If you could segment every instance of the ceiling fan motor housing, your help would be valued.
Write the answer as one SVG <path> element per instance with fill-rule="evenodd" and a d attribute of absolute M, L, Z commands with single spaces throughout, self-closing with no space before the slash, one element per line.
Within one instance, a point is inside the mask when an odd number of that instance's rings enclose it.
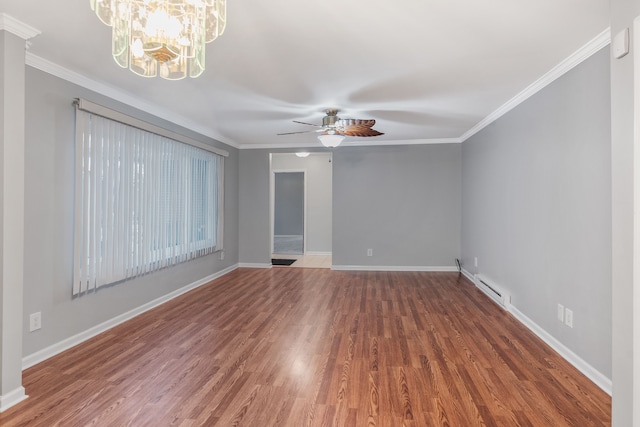
<path fill-rule="evenodd" d="M 334 128 L 336 123 L 339 119 L 337 115 L 338 110 L 333 109 L 329 109 L 325 111 L 327 115 L 323 118 L 323 127 L 327 127 Z"/>

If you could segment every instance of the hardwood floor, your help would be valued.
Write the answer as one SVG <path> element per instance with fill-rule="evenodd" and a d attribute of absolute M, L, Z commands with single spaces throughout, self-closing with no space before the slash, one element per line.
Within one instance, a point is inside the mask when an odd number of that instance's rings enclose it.
<path fill-rule="evenodd" d="M 262 270 L 240 269 L 186 294 L 25 371 L 23 381 L 30 398 L 0 415 L 1 426 L 253 426 L 455 426 L 610 426 L 611 400 L 607 395 L 457 273 L 355 272 L 315 269 L 275 268 Z"/>

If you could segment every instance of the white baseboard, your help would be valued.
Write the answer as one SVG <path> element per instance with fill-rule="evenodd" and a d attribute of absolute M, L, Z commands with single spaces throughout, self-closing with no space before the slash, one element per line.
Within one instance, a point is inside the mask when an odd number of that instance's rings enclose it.
<path fill-rule="evenodd" d="M 589 364 L 534 322 L 512 305 L 510 309 L 511 314 L 518 320 L 558 353 L 566 360 L 604 391 L 611 396 L 612 394 L 612 381 Z"/>
<path fill-rule="evenodd" d="M 537 324 L 521 312 L 513 304 L 509 304 L 508 310 L 517 320 L 563 357 L 567 361 L 571 364 L 605 392 L 610 395 L 612 394 L 612 381 L 589 364 Z M 474 285 L 476 283 L 473 274 L 463 269 L 462 272 Z"/>
<path fill-rule="evenodd" d="M 0 395 L 0 412 L 6 411 L 6 410 L 15 405 L 28 398 L 28 394 L 26 396 L 24 387 L 20 386 L 14 390 L 4 395 Z"/>
<path fill-rule="evenodd" d="M 461 269 L 461 273 L 468 279 L 473 283 L 475 284 L 475 280 L 474 275 L 465 269 L 463 269 L 465 268 Z"/>
<path fill-rule="evenodd" d="M 272 268 L 272 264 L 268 263 L 240 263 L 239 262 L 238 267 L 243 268 L 248 268 L 267 269 Z"/>
<path fill-rule="evenodd" d="M 272 264 L 244 263 L 239 263 L 197 281 L 118 316 L 30 355 L 26 356 L 22 359 L 22 369 L 26 369 L 81 343 L 91 338 L 191 290 L 203 285 L 224 275 L 240 267 L 249 268 L 272 268 Z M 581 358 L 521 312 L 515 306 L 509 305 L 509 311 L 518 320 L 604 391 L 610 395 L 612 394 L 612 381 Z M 407 271 L 446 272 L 457 271 L 457 267 L 383 266 L 333 265 L 331 270 L 358 271 Z M 0 412 L 1 412 L 27 398 L 23 386 L 5 395 L 0 396 Z M 463 269 L 462 273 L 474 284 L 473 275 Z"/>
<path fill-rule="evenodd" d="M 352 271 L 387 271 L 410 272 L 450 272 L 457 271 L 457 267 L 449 266 L 375 266 L 353 265 L 332 265 L 331 270 Z"/>
<path fill-rule="evenodd" d="M 331 251 L 327 252 L 319 251 L 306 251 L 304 255 L 323 256 L 331 256 L 332 254 L 332 252 Z"/>
<path fill-rule="evenodd" d="M 22 359 L 22 370 L 26 369 L 62 352 L 141 314 L 204 284 L 223 276 L 238 268 L 239 264 L 236 264 L 185 286 L 172 292 L 115 317 L 109 320 L 50 346 L 27 356 Z"/>

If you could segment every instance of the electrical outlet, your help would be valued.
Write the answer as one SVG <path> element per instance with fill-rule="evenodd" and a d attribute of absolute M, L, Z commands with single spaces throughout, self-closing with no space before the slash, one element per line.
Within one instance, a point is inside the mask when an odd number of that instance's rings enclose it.
<path fill-rule="evenodd" d="M 224 260 L 225 256 L 224 251 L 220 251 L 220 260 Z"/>
<path fill-rule="evenodd" d="M 368 250 L 367 248 L 367 256 L 369 257 L 373 256 L 373 249 L 369 248 Z"/>
<path fill-rule="evenodd" d="M 564 322 L 564 311 L 565 309 L 563 305 L 562 304 L 558 304 L 557 307 L 557 317 L 560 322 Z"/>
<path fill-rule="evenodd" d="M 36 330 L 41 329 L 41 312 L 37 312 L 30 315 L 30 329 L 29 327 L 30 332 L 32 332 Z"/>
<path fill-rule="evenodd" d="M 572 310 L 568 309 L 565 309 L 565 324 L 570 327 L 573 328 L 573 314 Z"/>
<path fill-rule="evenodd" d="M 476 257 L 474 257 L 474 267 L 476 267 L 477 269 L 478 265 L 478 258 Z"/>

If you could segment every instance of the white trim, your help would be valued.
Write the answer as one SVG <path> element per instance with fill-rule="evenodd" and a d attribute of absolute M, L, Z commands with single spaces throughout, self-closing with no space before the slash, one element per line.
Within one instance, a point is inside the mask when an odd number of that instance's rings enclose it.
<path fill-rule="evenodd" d="M 267 144 L 241 144 L 236 148 L 243 149 L 289 149 L 293 150 L 302 148 L 309 149 L 321 149 L 321 152 L 331 152 L 331 149 L 327 148 L 323 146 L 318 142 L 305 142 L 289 143 Z M 273 153 L 276 154 L 282 154 L 280 153 Z"/>
<path fill-rule="evenodd" d="M 464 142 L 459 138 L 441 138 L 423 139 L 401 140 L 392 140 L 376 141 L 369 138 L 362 138 L 357 140 L 353 139 L 346 139 L 337 149 L 352 146 L 387 146 L 410 145 L 446 144 L 454 144 Z M 237 147 L 240 149 L 289 149 L 310 148 L 308 149 L 319 148 L 324 150 L 321 152 L 332 152 L 334 149 L 327 149 L 318 142 L 309 143 L 303 142 L 297 143 L 261 144 L 242 144 Z"/>
<path fill-rule="evenodd" d="M 84 99 L 79 98 L 74 101 L 74 105 L 80 110 L 106 118 L 130 126 L 165 137 L 186 144 L 211 152 L 227 158 L 230 154 L 226 151 L 183 135 L 126 114 Z"/>
<path fill-rule="evenodd" d="M 41 350 L 24 357 L 22 360 L 22 370 L 26 369 L 60 353 L 85 341 L 122 323 L 194 289 L 210 282 L 225 275 L 238 268 L 238 263 L 194 282 L 172 292 L 140 306 L 84 331 Z"/>
<path fill-rule="evenodd" d="M 174 112 L 143 101 L 136 97 L 116 87 L 101 83 L 42 58 L 27 51 L 25 64 L 118 101 L 211 138 L 238 149 L 281 149 L 318 148 L 328 152 L 316 141 L 292 143 L 266 144 L 239 144 L 224 137 L 213 129 L 196 123 L 189 119 L 181 117 Z M 607 45 L 611 42 L 610 28 L 607 28 L 593 39 L 501 106 L 459 137 L 445 138 L 431 138 L 407 140 L 382 140 L 368 139 L 355 140 L 349 139 L 341 147 L 356 146 L 381 146 L 462 143 L 475 134 L 575 67 Z"/>
<path fill-rule="evenodd" d="M 517 320 L 558 353 L 566 360 L 604 391 L 610 395 L 612 394 L 612 381 L 589 364 L 567 347 L 538 325 L 517 309 L 513 304 L 509 304 L 507 310 Z M 473 284 L 477 287 L 475 280 L 474 275 L 466 270 L 462 269 L 462 274 Z M 488 295 L 487 298 L 491 299 Z"/>
<path fill-rule="evenodd" d="M 322 251 L 309 251 L 304 253 L 306 254 L 304 255 L 317 256 L 331 256 L 333 252 L 329 251 L 330 252 Z"/>
<path fill-rule="evenodd" d="M 462 268 L 461 271 L 462 274 L 469 280 L 473 283 L 475 283 L 475 279 L 473 274 L 466 270 L 467 269 Z"/>
<path fill-rule="evenodd" d="M 634 60 L 633 66 L 634 80 L 634 120 L 633 179 L 634 186 L 633 203 L 633 243 L 632 290 L 633 297 L 632 304 L 632 338 L 633 343 L 632 358 L 632 387 L 633 399 L 637 402 L 640 397 L 640 188 L 638 184 L 640 177 L 640 119 L 638 115 L 640 111 L 640 48 L 640 15 L 633 20 L 633 40 L 631 47 Z M 640 405 L 636 404 L 633 407 L 632 419 L 636 426 L 640 425 Z"/>
<path fill-rule="evenodd" d="M 513 316 L 559 354 L 599 387 L 608 394 L 612 395 L 612 381 L 589 364 L 534 322 L 517 309 L 515 306 L 511 305 L 510 312 Z"/>
<path fill-rule="evenodd" d="M 246 268 L 265 269 L 270 269 L 273 267 L 272 264 L 268 263 L 239 263 L 238 266 L 240 268 Z"/>
<path fill-rule="evenodd" d="M 21 386 L 4 395 L 0 395 L 0 413 L 5 411 L 15 405 L 21 402 L 29 397 L 29 396 L 25 394 L 25 390 L 23 386 Z"/>
<path fill-rule="evenodd" d="M 272 268 L 272 264 L 246 263 L 239 263 L 206 277 L 121 315 L 37 352 L 23 358 L 22 363 L 23 370 L 35 365 L 116 326 L 187 292 L 225 275 L 238 268 Z M 586 376 L 610 396 L 612 392 L 612 381 L 590 365 L 522 313 L 515 306 L 510 305 L 509 310 L 513 316 Z M 408 267 L 352 266 L 332 266 L 331 270 L 384 271 L 423 271 L 434 272 L 457 271 L 457 267 Z M 12 392 L 0 397 L 0 412 L 1 412 L 27 398 L 24 387 L 20 387 Z M 463 269 L 462 274 L 473 283 L 473 279 L 469 272 Z"/>
<path fill-rule="evenodd" d="M 360 138 L 356 140 L 348 139 L 343 142 L 340 147 L 357 146 L 388 146 L 411 145 L 447 144 L 458 144 L 463 141 L 459 138 L 442 138 L 420 139 L 396 140 L 379 141 L 373 140 L 369 140 L 366 138 Z"/>
<path fill-rule="evenodd" d="M 332 265 L 330 270 L 347 271 L 385 271 L 394 272 L 392 271 L 401 272 L 453 272 L 458 271 L 457 267 L 451 266 L 377 266 L 355 265 Z"/>
<path fill-rule="evenodd" d="M 4 30 L 9 32 L 25 40 L 28 40 L 42 33 L 41 31 L 29 25 L 24 23 L 9 15 L 3 12 L 4 13 L 0 13 L 0 31 Z"/>
<path fill-rule="evenodd" d="M 120 88 L 96 81 L 76 72 L 72 71 L 50 61 L 37 56 L 27 50 L 26 57 L 26 65 L 27 65 L 82 87 L 90 90 L 114 100 L 118 101 L 162 119 L 218 141 L 235 148 L 239 148 L 238 144 L 222 136 L 211 128 L 203 126 L 187 118 L 181 116 L 174 111 L 170 111 L 155 104 L 145 102 L 130 93 L 124 91 Z"/>
<path fill-rule="evenodd" d="M 275 243 L 275 177 L 276 173 L 303 173 L 303 233 L 303 254 L 306 254 L 307 236 L 307 170 L 303 168 L 297 169 L 271 169 L 271 160 L 270 162 L 270 167 L 271 171 L 270 178 L 270 210 L 271 248 L 270 253 L 274 255 Z M 296 237 L 300 235 L 277 235 L 281 237 Z M 279 154 L 277 153 L 270 153 L 270 159 L 272 159 L 273 154 Z"/>
<path fill-rule="evenodd" d="M 498 119 L 535 94 L 590 57 L 609 44 L 611 40 L 610 29 L 609 27 L 593 39 L 531 84 L 496 110 L 487 116 L 459 138 L 463 142 L 484 128 Z"/>
<path fill-rule="evenodd" d="M 507 113 L 526 100 L 599 51 L 611 42 L 610 28 L 606 28 L 593 39 L 531 84 L 459 137 L 449 138 L 440 138 L 405 140 L 377 141 L 375 139 L 347 140 L 339 147 L 358 146 L 381 146 L 404 145 L 422 145 L 431 144 L 462 143 L 475 134 Z M 245 149 L 305 148 L 314 148 L 320 145 L 316 143 L 304 143 L 286 144 L 241 144 L 238 148 Z"/>

